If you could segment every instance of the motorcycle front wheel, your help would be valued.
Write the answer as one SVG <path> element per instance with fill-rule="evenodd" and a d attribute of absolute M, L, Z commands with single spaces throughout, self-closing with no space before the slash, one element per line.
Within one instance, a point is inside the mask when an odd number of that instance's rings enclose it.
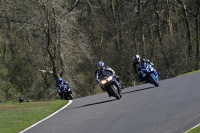
<path fill-rule="evenodd" d="M 159 84 L 156 80 L 152 75 L 151 73 L 149 76 L 152 80 L 154 85 L 157 87 L 159 86 Z"/>
<path fill-rule="evenodd" d="M 115 85 L 111 85 L 111 87 L 110 87 L 112 95 L 118 100 L 120 99 L 120 96 L 119 96 L 117 87 Z"/>
<path fill-rule="evenodd" d="M 68 96 L 68 100 L 72 100 L 73 98 L 73 97 L 72 93 L 69 93 Z"/>

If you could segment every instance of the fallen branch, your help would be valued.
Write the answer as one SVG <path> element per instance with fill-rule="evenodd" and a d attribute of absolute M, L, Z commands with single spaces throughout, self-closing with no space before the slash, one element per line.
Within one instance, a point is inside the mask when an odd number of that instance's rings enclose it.
<path fill-rule="evenodd" d="M 53 74 L 53 71 L 41 70 L 39 69 L 40 72 L 48 74 Z"/>

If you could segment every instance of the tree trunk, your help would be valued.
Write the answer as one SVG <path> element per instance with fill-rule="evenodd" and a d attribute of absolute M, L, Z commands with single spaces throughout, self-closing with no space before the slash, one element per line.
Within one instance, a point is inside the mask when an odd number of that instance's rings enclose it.
<path fill-rule="evenodd" d="M 156 27 L 157 35 L 161 46 L 162 44 L 163 46 L 162 39 L 161 29 L 160 22 L 160 17 L 159 12 L 157 8 L 157 5 L 155 5 L 159 2 L 156 0 L 154 2 L 154 10 L 156 14 L 156 18 L 157 22 Z"/>
<path fill-rule="evenodd" d="M 188 16 L 187 12 L 186 5 L 184 5 L 184 3 L 180 0 L 178 0 L 178 3 L 181 5 L 184 18 L 187 30 L 188 45 L 188 66 L 192 66 L 189 64 L 191 64 L 192 54 L 192 48 L 191 35 L 190 24 L 189 23 Z M 192 68 L 187 67 L 189 68 L 190 71 Z"/>
<path fill-rule="evenodd" d="M 199 68 L 199 13 L 200 1 L 198 0 L 197 1 L 197 3 L 195 16 L 196 30 L 196 64 L 195 69 L 198 70 Z"/>
<path fill-rule="evenodd" d="M 167 30 L 172 38 L 173 34 L 172 25 L 172 23 L 170 19 L 170 9 L 169 0 L 166 0 L 166 11 L 167 15 L 166 13 L 166 19 L 168 24 L 167 28 L 169 28 Z"/>

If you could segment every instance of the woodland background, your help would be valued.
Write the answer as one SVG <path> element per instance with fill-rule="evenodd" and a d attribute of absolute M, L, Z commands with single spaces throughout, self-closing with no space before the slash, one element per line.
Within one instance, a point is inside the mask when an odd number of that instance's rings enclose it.
<path fill-rule="evenodd" d="M 107 65 L 114 69 L 125 87 L 132 86 L 139 84 L 137 77 L 132 68 L 132 55 L 138 54 L 154 63 L 157 70 L 160 74 L 160 80 L 173 77 L 188 72 L 199 69 L 200 61 L 199 55 L 200 19 L 200 0 L 1 0 L 0 9 L 0 102 L 5 102 L 11 100 L 17 100 L 21 95 L 25 99 L 29 99 L 37 101 L 42 100 L 51 100 L 57 98 L 56 85 L 56 79 L 60 76 L 67 81 L 71 83 L 75 97 L 82 97 L 95 94 L 102 92 L 95 80 L 96 63 L 101 59 Z"/>

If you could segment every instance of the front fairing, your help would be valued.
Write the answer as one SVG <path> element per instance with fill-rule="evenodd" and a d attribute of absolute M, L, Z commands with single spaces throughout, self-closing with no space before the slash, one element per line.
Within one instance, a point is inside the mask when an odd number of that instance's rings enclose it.
<path fill-rule="evenodd" d="M 143 75 L 144 76 L 145 76 L 152 71 L 153 71 L 153 67 L 147 62 L 145 62 L 141 64 L 140 67 L 141 71 L 140 71 Z"/>
<path fill-rule="evenodd" d="M 144 62 L 141 66 L 141 71 L 140 71 L 143 77 L 145 77 L 149 74 L 153 74 L 152 75 L 158 82 L 158 74 L 155 68 L 151 66 L 151 64 L 147 62 Z"/>
<path fill-rule="evenodd" d="M 64 93 L 69 92 L 71 92 L 71 88 L 66 85 L 60 85 L 60 91 Z"/>
<path fill-rule="evenodd" d="M 117 81 L 115 75 L 114 77 L 113 73 L 107 70 L 103 70 L 105 71 L 102 71 L 102 73 L 99 79 L 100 79 L 99 85 L 106 89 L 106 90 L 111 88 L 109 87 L 114 84 L 116 84 L 114 85 L 118 87 Z"/>
<path fill-rule="evenodd" d="M 104 87 L 109 85 L 113 83 L 114 81 L 115 83 L 115 78 L 112 76 L 107 76 L 109 77 L 105 77 L 101 80 L 100 81 L 100 85 Z"/>
<path fill-rule="evenodd" d="M 60 85 L 59 88 L 60 92 L 64 92 L 65 89 L 63 85 Z"/>

